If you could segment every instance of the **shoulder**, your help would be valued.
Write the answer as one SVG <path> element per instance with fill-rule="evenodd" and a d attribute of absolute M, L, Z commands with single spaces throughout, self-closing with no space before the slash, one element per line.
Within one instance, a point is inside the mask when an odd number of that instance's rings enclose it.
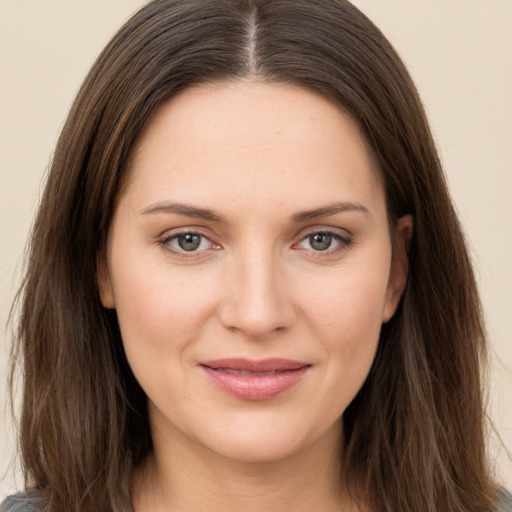
<path fill-rule="evenodd" d="M 497 510 L 496 512 L 512 512 L 512 494 L 511 494 L 503 489 L 501 489 L 499 495 L 498 505 Z"/>
<path fill-rule="evenodd" d="M 0 504 L 0 512 L 44 512 L 44 503 L 36 491 L 30 490 L 26 492 L 22 492 L 12 496 L 9 496 L 5 501 Z"/>

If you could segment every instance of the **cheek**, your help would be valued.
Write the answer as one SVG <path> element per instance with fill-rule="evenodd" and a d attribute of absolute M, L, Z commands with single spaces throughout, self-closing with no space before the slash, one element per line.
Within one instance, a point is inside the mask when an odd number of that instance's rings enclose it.
<path fill-rule="evenodd" d="M 325 406 L 331 410 L 333 418 L 339 416 L 354 398 L 366 379 L 374 359 L 378 344 L 381 327 L 387 280 L 386 272 L 357 272 L 354 268 L 353 272 L 345 272 L 336 279 L 329 279 L 321 286 L 309 287 L 311 291 L 308 298 L 309 310 L 304 316 L 308 319 L 310 329 L 314 331 L 321 342 L 320 349 L 324 355 L 325 367 L 325 386 L 328 391 L 325 395 Z"/>
<path fill-rule="evenodd" d="M 185 348 L 198 337 L 202 326 L 207 322 L 214 308 L 214 289 L 211 276 L 197 271 L 193 274 L 182 269 L 173 269 L 167 265 L 141 263 L 138 271 L 128 266 L 118 265 L 114 283 L 116 306 L 123 342 L 128 359 L 138 365 L 152 360 L 159 362 L 165 359 L 167 364 L 176 364 Z"/>
<path fill-rule="evenodd" d="M 127 268 L 118 269 L 118 279 L 114 286 L 116 291 L 116 307 L 125 353 L 134 376 L 152 402 L 160 404 L 166 404 L 174 410 L 180 409 L 184 403 L 193 406 L 197 399 L 194 384 L 189 371 L 194 362 L 194 347 L 204 327 L 210 320 L 214 299 L 211 292 L 217 288 L 211 285 L 206 276 L 196 275 L 192 277 L 189 273 L 172 269 L 167 265 L 141 265 L 138 273 Z"/>
<path fill-rule="evenodd" d="M 324 279 L 318 279 L 306 286 L 303 292 L 303 303 L 310 319 L 331 337 L 362 342 L 368 334 L 379 332 L 382 322 L 382 317 L 386 299 L 387 279 L 386 268 L 343 268 L 336 274 L 326 275 Z"/>

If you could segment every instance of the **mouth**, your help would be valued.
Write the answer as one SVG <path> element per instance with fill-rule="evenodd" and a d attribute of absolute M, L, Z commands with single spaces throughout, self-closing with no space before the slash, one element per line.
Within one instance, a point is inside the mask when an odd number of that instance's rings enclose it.
<path fill-rule="evenodd" d="M 267 400 L 283 393 L 300 382 L 310 368 L 312 364 L 286 359 L 277 359 L 253 360 L 234 358 L 201 362 L 199 365 L 209 378 L 211 383 L 221 390 L 237 398 L 247 400 Z"/>

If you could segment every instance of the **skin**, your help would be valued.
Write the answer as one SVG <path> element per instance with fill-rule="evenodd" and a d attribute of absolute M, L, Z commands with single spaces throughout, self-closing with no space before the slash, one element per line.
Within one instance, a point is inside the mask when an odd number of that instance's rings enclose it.
<path fill-rule="evenodd" d="M 161 106 L 145 126 L 132 155 L 131 174 L 114 215 L 106 255 L 101 264 L 99 280 L 103 306 L 116 309 L 127 357 L 133 371 L 147 395 L 155 453 L 134 473 L 132 495 L 135 510 L 207 511 L 357 510 L 339 483 L 343 412 L 362 386 L 375 356 L 381 325 L 393 316 L 406 282 L 407 262 L 405 247 L 413 226 L 409 215 L 398 220 L 396 246 L 392 248 L 384 192 L 377 168 L 354 121 L 334 104 L 307 90 L 294 86 L 243 81 L 192 87 Z M 238 356 L 257 360 L 274 357 L 304 361 L 312 366 L 296 386 L 269 400 L 253 401 L 236 398 L 213 386 L 199 365 L 199 361 Z M 200 234 L 198 249 L 187 252 L 180 248 L 178 234 Z M 311 234 L 334 232 L 328 249 L 319 251 Z M 186 210 L 168 206 L 172 203 L 210 210 L 213 216 L 198 218 Z M 325 206 L 342 204 L 344 208 L 321 212 Z"/>

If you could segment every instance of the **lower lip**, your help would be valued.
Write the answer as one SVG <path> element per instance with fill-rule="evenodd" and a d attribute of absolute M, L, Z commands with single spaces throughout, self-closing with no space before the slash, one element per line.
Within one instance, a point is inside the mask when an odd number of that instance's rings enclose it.
<path fill-rule="evenodd" d="M 267 400 L 273 398 L 294 386 L 301 380 L 308 370 L 310 366 L 305 366 L 297 369 L 287 370 L 273 374 L 267 375 L 239 375 L 233 374 L 220 370 L 216 370 L 206 366 L 201 366 L 214 385 L 230 395 L 240 399 L 256 401 Z"/>

